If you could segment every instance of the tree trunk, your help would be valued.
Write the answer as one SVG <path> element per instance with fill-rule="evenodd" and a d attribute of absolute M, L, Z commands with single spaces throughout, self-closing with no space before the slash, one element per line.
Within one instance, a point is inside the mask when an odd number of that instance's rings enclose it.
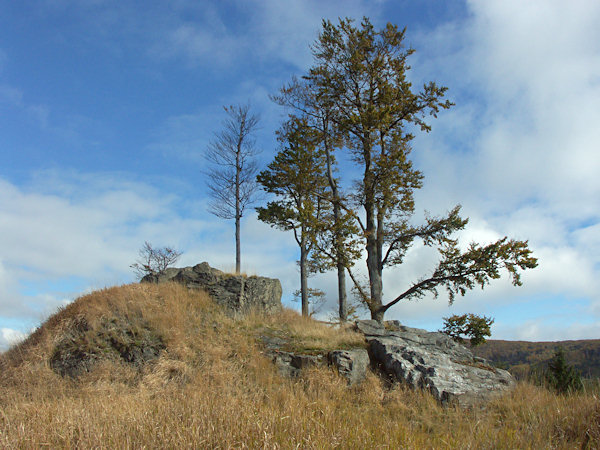
<path fill-rule="evenodd" d="M 382 322 L 384 313 L 382 309 L 382 282 L 381 259 L 379 246 L 376 211 L 375 196 L 372 186 L 374 185 L 374 175 L 371 168 L 371 146 L 367 135 L 363 141 L 363 153 L 365 161 L 365 169 L 363 181 L 365 196 L 364 204 L 366 219 L 366 239 L 367 265 L 370 288 L 370 298 L 368 304 L 372 319 Z"/>
<path fill-rule="evenodd" d="M 346 294 L 345 269 L 342 245 L 343 236 L 340 236 L 339 226 L 338 226 L 340 214 L 339 197 L 337 187 L 334 182 L 332 189 L 334 204 L 334 223 L 335 231 L 334 240 L 337 262 L 338 290 L 339 316 L 340 321 L 344 322 L 347 321 L 347 298 Z"/>
<path fill-rule="evenodd" d="M 345 267 L 343 263 L 337 263 L 338 287 L 339 314 L 340 321 L 344 322 L 348 320 L 347 301 L 346 289 L 345 274 Z"/>
<path fill-rule="evenodd" d="M 382 322 L 385 311 L 382 308 L 382 275 L 379 267 L 380 265 L 377 259 L 377 243 L 375 237 L 370 234 L 367 237 L 367 243 L 366 247 L 367 253 L 367 265 L 370 287 L 370 293 L 371 297 L 368 304 L 371 314 L 372 319 Z"/>
<path fill-rule="evenodd" d="M 306 241 L 305 243 L 306 238 L 303 236 L 301 237 L 300 254 L 300 267 L 301 289 L 301 294 L 302 316 L 307 317 L 309 316 L 309 307 L 308 288 L 307 277 L 308 279 L 307 266 L 307 256 Z"/>
<path fill-rule="evenodd" d="M 235 224 L 235 229 L 236 251 L 236 274 L 240 274 L 241 270 L 241 259 L 240 230 L 240 226 L 241 218 L 238 213 L 238 215 L 236 215 Z"/>
<path fill-rule="evenodd" d="M 339 224 L 340 218 L 340 199 L 336 181 L 333 177 L 330 150 L 326 142 L 325 149 L 326 153 L 327 171 L 328 182 L 332 191 L 332 195 L 334 214 L 334 241 L 337 263 L 338 291 L 339 319 L 343 322 L 347 321 L 347 300 L 345 274 L 346 269 L 343 260 L 343 255 L 342 244 L 343 236 L 340 236 Z"/>
<path fill-rule="evenodd" d="M 380 308 L 376 310 L 371 310 L 371 317 L 374 321 L 375 320 L 380 323 L 384 323 L 383 322 L 385 311 L 383 308 Z"/>
<path fill-rule="evenodd" d="M 240 182 L 241 162 L 241 139 L 238 143 L 236 155 L 236 164 L 235 187 L 235 205 L 236 209 L 235 220 L 235 229 L 236 251 L 236 274 L 240 274 L 241 270 L 241 260 L 240 227 L 241 217 L 240 192 L 240 188 L 241 180 Z"/>

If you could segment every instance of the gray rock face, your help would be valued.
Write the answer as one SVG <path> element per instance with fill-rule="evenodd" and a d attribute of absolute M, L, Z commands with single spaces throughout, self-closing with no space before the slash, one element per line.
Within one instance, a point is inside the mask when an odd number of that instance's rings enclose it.
<path fill-rule="evenodd" d="M 147 275 L 140 281 L 159 283 L 169 281 L 178 282 L 191 289 L 204 289 L 219 304 L 236 313 L 244 313 L 255 310 L 273 313 L 281 309 L 281 300 L 282 290 L 280 280 L 255 276 L 231 275 L 214 268 L 210 267 L 208 263 L 204 262 L 193 267 L 177 268 L 169 268 L 159 275 Z"/>
<path fill-rule="evenodd" d="M 348 380 L 348 384 L 352 385 L 361 382 L 365 379 L 370 363 L 369 355 L 366 349 L 360 348 L 349 350 L 336 350 L 329 353 L 328 357 L 330 364 L 338 370 L 338 373 Z"/>
<path fill-rule="evenodd" d="M 270 353 L 273 362 L 276 366 L 280 374 L 280 375 L 294 378 L 300 375 L 302 370 L 312 367 L 319 367 L 324 365 L 324 358 L 320 355 L 315 355 L 297 354 L 289 352 L 275 350 Z"/>
<path fill-rule="evenodd" d="M 443 333 L 429 332 L 419 329 L 402 326 L 396 321 L 386 322 L 384 327 L 373 320 L 357 321 L 357 328 L 364 333 L 369 345 L 369 354 L 372 364 L 376 365 L 393 380 L 403 382 L 415 388 L 423 388 L 429 390 L 435 398 L 444 404 L 453 403 L 468 407 L 482 404 L 497 396 L 514 388 L 515 382 L 513 378 L 507 371 L 494 368 L 480 358 L 475 358 L 467 348 L 459 344 Z"/>
<path fill-rule="evenodd" d="M 349 385 L 359 383 L 365 379 L 370 362 L 367 350 L 363 348 L 359 348 L 348 350 L 335 350 L 330 352 L 325 356 L 324 354 L 312 355 L 307 354 L 290 352 L 282 350 L 288 342 L 284 339 L 272 336 L 261 336 L 261 341 L 265 348 L 265 354 L 274 362 L 281 376 L 296 377 L 300 375 L 303 369 L 311 367 L 323 367 L 327 364 L 332 367 L 335 367 L 340 375 L 347 379 Z"/>

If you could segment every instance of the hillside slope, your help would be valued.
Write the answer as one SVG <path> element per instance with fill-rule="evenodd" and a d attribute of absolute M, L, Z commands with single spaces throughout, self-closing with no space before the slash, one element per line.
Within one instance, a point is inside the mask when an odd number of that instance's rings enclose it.
<path fill-rule="evenodd" d="M 583 340 L 548 342 L 510 341 L 498 340 L 489 340 L 483 345 L 473 348 L 472 351 L 478 356 L 484 357 L 498 366 L 506 368 L 518 378 L 522 378 L 532 371 L 544 369 L 555 354 L 556 349 L 560 347 L 564 349 L 567 362 L 575 367 L 581 375 L 587 378 L 600 378 L 600 339 L 595 340 Z"/>
<path fill-rule="evenodd" d="M 484 411 L 443 408 L 429 394 L 387 384 L 371 373 L 361 385 L 349 387 L 344 379 L 329 368 L 309 369 L 296 379 L 282 378 L 261 348 L 261 336 L 285 336 L 290 350 L 299 349 L 316 353 L 363 343 L 363 337 L 347 328 L 335 328 L 303 318 L 290 310 L 268 317 L 257 315 L 236 319 L 227 316 L 205 293 L 190 291 L 176 284 L 137 284 L 106 289 L 83 296 L 52 316 L 29 339 L 0 356 L 0 448 L 315 448 L 487 448 L 491 441 L 501 448 L 594 447 L 600 446 L 600 406 L 594 393 L 559 397 L 541 388 L 522 383 L 513 393 L 490 403 Z"/>

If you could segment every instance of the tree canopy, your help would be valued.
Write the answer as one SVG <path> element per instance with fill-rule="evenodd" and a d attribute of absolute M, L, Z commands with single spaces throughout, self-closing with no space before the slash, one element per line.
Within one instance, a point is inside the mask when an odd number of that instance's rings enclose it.
<path fill-rule="evenodd" d="M 325 155 L 317 145 L 318 140 L 304 120 L 292 117 L 282 127 L 278 133 L 278 138 L 281 148 L 266 170 L 262 171 L 256 178 L 265 191 L 277 196 L 276 200 L 268 202 L 267 206 L 257 208 L 259 220 L 286 231 L 292 230 L 296 241 L 300 248 L 300 261 L 301 283 L 300 295 L 303 315 L 309 316 L 309 299 L 311 291 L 306 284 L 309 272 L 308 261 L 309 254 L 313 246 L 313 240 L 309 234 L 317 232 L 321 228 L 322 218 L 328 205 L 323 199 L 326 180 L 324 175 L 325 167 Z"/>
<path fill-rule="evenodd" d="M 345 267 L 362 299 L 370 310 L 372 318 L 382 321 L 386 311 L 402 300 L 421 297 L 429 293 L 437 296 L 439 288 L 445 288 L 452 303 L 457 294 L 463 295 L 476 286 L 484 287 L 490 280 L 499 278 L 501 269 L 506 269 L 515 285 L 521 285 L 520 271 L 538 265 L 526 241 L 504 238 L 487 245 L 472 243 L 463 251 L 455 235 L 466 226 L 468 220 L 460 216 L 460 205 L 454 206 L 444 216 L 427 217 L 423 224 L 414 223 L 415 204 L 414 192 L 422 187 L 424 175 L 414 167 L 410 157 L 414 132 L 431 130 L 428 120 L 454 105 L 445 96 L 448 89 L 430 81 L 417 90 L 408 79 L 408 59 L 414 50 L 404 46 L 405 31 L 390 23 L 378 31 L 365 17 L 358 26 L 350 19 L 341 19 L 337 25 L 325 20 L 313 48 L 313 64 L 308 73 L 283 88 L 277 100 L 305 119 L 312 129 L 318 131 L 327 149 L 348 152 L 362 176 L 356 180 L 345 179 L 347 186 L 353 183 L 350 193 L 329 194 L 329 200 L 352 221 L 353 228 L 346 228 L 344 242 L 350 237 L 359 241 L 366 254 L 368 286 L 362 285 L 351 269 L 357 255 L 350 253 L 351 248 L 334 239 L 333 252 L 321 251 Z M 401 291 L 384 300 L 382 275 L 385 268 L 403 264 L 408 249 L 418 241 L 437 249 L 440 257 L 437 266 Z M 340 228 L 334 224 L 324 229 L 335 230 Z"/>

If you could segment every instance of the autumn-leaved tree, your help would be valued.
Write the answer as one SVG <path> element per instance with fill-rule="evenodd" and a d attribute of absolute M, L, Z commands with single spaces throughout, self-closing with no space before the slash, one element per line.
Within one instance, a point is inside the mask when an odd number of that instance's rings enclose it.
<path fill-rule="evenodd" d="M 317 146 L 317 138 L 304 121 L 292 117 L 282 127 L 278 134 L 280 150 L 268 167 L 258 175 L 257 179 L 265 191 L 276 196 L 275 200 L 271 201 L 264 207 L 257 208 L 259 219 L 277 228 L 287 231 L 291 230 L 300 249 L 300 295 L 303 315 L 308 317 L 310 292 L 307 282 L 309 271 L 309 256 L 313 243 L 310 234 L 319 229 L 321 218 L 327 207 L 327 202 L 322 199 L 326 181 L 324 174 L 325 168 L 324 154 Z"/>
<path fill-rule="evenodd" d="M 258 127 L 259 121 L 259 116 L 250 112 L 250 105 L 240 105 L 224 107 L 227 117 L 223 123 L 223 129 L 215 134 L 215 138 L 209 144 L 206 154 L 206 158 L 210 164 L 210 168 L 207 173 L 209 192 L 212 198 L 209 208 L 210 212 L 221 218 L 235 220 L 236 265 L 236 273 L 240 273 L 241 265 L 241 241 L 240 234 L 241 220 L 247 207 L 254 201 L 258 186 L 256 182 L 257 164 L 255 157 L 258 153 L 253 136 Z"/>
<path fill-rule="evenodd" d="M 272 96 L 275 102 L 292 110 L 302 118 L 317 142 L 317 147 L 324 153 L 326 166 L 325 175 L 328 189 L 321 196 L 332 204 L 327 226 L 323 220 L 322 227 L 311 234 L 316 251 L 313 256 L 321 270 L 336 269 L 338 289 L 338 316 L 340 321 L 347 321 L 349 312 L 346 287 L 346 270 L 354 265 L 361 255 L 358 243 L 354 237 L 358 231 L 353 219 L 353 214 L 343 207 L 347 199 L 338 179 L 335 174 L 337 167 L 335 152 L 341 149 L 343 142 L 343 134 L 334 122 L 335 106 L 326 93 L 320 92 L 306 77 L 301 80 L 294 78 L 292 82 L 282 87 L 278 95 Z"/>
<path fill-rule="evenodd" d="M 453 104 L 444 98 L 447 89 L 432 82 L 426 84 L 419 90 L 415 90 L 407 76 L 409 68 L 407 61 L 414 50 L 403 46 L 405 31 L 389 23 L 382 29 L 377 31 L 366 17 L 358 27 L 349 19 L 340 20 L 338 25 L 323 20 L 323 28 L 313 47 L 314 64 L 304 78 L 304 88 L 310 90 L 309 99 L 316 99 L 315 106 L 326 108 L 329 119 L 336 129 L 336 137 L 350 153 L 362 177 L 355 182 L 353 197 L 343 199 L 342 209 L 352 215 L 359 231 L 355 237 L 361 239 L 366 255 L 368 286 L 364 286 L 349 272 L 362 298 L 369 308 L 373 319 L 382 321 L 387 310 L 402 300 L 419 298 L 429 293 L 437 296 L 439 288 L 446 288 L 451 303 L 457 294 L 461 295 L 478 285 L 484 287 L 490 280 L 499 278 L 502 269 L 506 269 L 515 285 L 521 285 L 520 271 L 538 265 L 526 242 L 505 238 L 486 245 L 473 243 L 463 251 L 454 235 L 468 223 L 460 215 L 460 206 L 455 206 L 443 217 L 427 217 L 424 223 L 414 224 L 414 191 L 422 187 L 423 175 L 413 167 L 410 157 L 413 131 L 430 131 L 427 117 L 436 117 L 441 110 L 450 108 Z M 400 291 L 384 299 L 382 274 L 386 267 L 401 265 L 409 248 L 419 239 L 424 245 L 438 248 L 440 259 L 436 267 Z"/>

